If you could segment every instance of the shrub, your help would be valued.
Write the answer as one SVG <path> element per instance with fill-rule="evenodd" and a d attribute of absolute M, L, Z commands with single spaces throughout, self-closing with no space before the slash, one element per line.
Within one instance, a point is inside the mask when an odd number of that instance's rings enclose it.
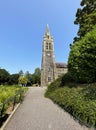
<path fill-rule="evenodd" d="M 4 107 L 3 116 L 7 115 L 6 114 L 6 111 L 8 107 L 10 107 L 11 104 L 12 106 L 14 98 L 16 97 L 15 101 L 16 99 L 16 103 L 18 103 L 18 98 L 19 100 L 20 94 L 19 96 L 17 95 L 16 94 L 21 91 L 22 91 L 24 95 L 26 90 L 27 91 L 28 88 L 24 88 L 23 86 L 22 88 L 19 86 L 14 86 L 16 85 L 12 86 L 0 86 L 0 115 L 1 113 L 1 109 L 2 111 L 3 104 L 5 104 Z M 0 117 L 1 118 L 2 118 L 1 114 Z"/>
<path fill-rule="evenodd" d="M 83 87 L 79 86 L 75 88 L 76 87 L 71 88 L 67 86 L 62 87 L 64 88 L 58 88 L 53 90 L 55 91 L 48 91 L 49 89 L 47 90 L 48 92 L 48 95 L 46 92 L 46 96 L 53 100 L 53 101 L 59 105 L 65 110 L 68 112 L 74 117 L 85 124 L 86 125 L 93 126 L 91 127 L 96 127 L 96 92 L 95 94 L 96 90 L 96 84 L 91 84 L 89 85 L 84 85 Z"/>
<path fill-rule="evenodd" d="M 46 91 L 45 96 L 49 94 L 48 93 L 53 91 L 58 88 L 61 87 L 61 82 L 62 76 L 60 77 L 50 84 L 49 83 L 47 90 L 49 91 Z"/>
<path fill-rule="evenodd" d="M 67 84 L 71 84 L 76 82 L 72 75 L 68 72 L 69 73 L 64 74 L 61 79 L 61 86 L 63 86 Z"/>
<path fill-rule="evenodd" d="M 76 42 L 72 45 L 68 61 L 68 69 L 70 73 L 73 77 L 78 83 L 89 83 L 96 82 L 96 26 L 92 31 L 86 34 L 85 37 L 83 37 L 80 41 Z"/>

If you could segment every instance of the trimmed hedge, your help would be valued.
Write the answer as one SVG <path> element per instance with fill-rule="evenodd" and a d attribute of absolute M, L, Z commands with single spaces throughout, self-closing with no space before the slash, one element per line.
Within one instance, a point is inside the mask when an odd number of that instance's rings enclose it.
<path fill-rule="evenodd" d="M 56 103 L 59 105 L 68 112 L 74 117 L 85 124 L 87 124 L 88 125 L 96 128 L 96 84 L 92 84 L 94 85 L 87 86 L 85 85 L 81 87 L 81 86 L 74 88 L 76 87 L 72 88 L 68 87 L 68 86 L 61 88 L 53 89 L 55 90 L 51 92 L 49 88 L 51 87 L 50 85 L 46 93 L 45 92 L 45 96 L 50 98 L 51 99 Z"/>

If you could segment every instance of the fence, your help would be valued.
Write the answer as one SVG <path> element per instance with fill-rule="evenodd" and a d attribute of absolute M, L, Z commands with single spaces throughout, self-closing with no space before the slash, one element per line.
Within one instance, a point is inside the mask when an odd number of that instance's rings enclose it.
<path fill-rule="evenodd" d="M 20 91 L 16 92 L 16 94 L 12 97 L 8 99 L 2 103 L 0 105 L 0 126 L 1 126 L 4 119 L 3 119 L 6 114 L 8 114 L 6 112 L 8 105 L 9 107 L 11 103 L 12 107 L 12 111 L 13 111 L 16 104 L 17 103 L 21 102 L 24 96 L 25 91 L 23 90 L 18 90 Z"/>

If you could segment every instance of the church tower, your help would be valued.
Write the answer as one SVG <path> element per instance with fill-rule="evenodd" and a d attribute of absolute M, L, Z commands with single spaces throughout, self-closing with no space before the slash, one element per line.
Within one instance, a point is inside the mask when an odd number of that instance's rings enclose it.
<path fill-rule="evenodd" d="M 47 24 L 46 30 L 43 41 L 42 52 L 42 57 L 41 72 L 41 86 L 45 86 L 52 82 L 53 80 L 54 82 L 55 76 L 55 62 L 54 47 L 54 43 L 53 38 L 50 33 L 50 31 L 48 26 Z"/>

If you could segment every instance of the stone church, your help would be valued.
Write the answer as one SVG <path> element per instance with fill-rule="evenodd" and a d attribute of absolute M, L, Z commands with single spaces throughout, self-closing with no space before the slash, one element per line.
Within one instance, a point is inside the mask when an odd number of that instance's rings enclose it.
<path fill-rule="evenodd" d="M 48 26 L 47 24 L 46 30 L 43 41 L 42 50 L 42 56 L 41 71 L 41 86 L 45 86 L 49 84 L 55 80 L 56 79 L 63 74 L 67 72 L 67 64 L 63 63 L 59 62 L 61 63 L 56 63 L 55 61 L 54 46 L 54 42 L 53 38 L 50 33 L 50 31 Z"/>

